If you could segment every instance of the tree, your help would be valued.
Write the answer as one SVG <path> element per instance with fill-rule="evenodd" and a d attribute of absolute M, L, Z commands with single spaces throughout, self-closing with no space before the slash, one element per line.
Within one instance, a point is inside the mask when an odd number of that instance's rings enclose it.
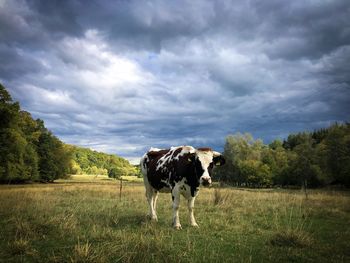
<path fill-rule="evenodd" d="M 248 186 L 259 187 L 268 187 L 272 185 L 272 181 L 270 167 L 269 169 L 268 165 L 264 164 L 260 161 L 256 160 L 245 160 L 239 162 L 239 168 L 243 178 L 247 178 L 245 180 Z"/>
<path fill-rule="evenodd" d="M 310 136 L 309 139 L 300 144 L 295 147 L 294 151 L 297 155 L 293 161 L 291 166 L 292 166 L 295 175 L 302 186 L 306 189 L 308 185 L 314 187 L 323 184 L 321 170 L 317 162 L 316 150 L 313 146 L 313 141 Z"/>
<path fill-rule="evenodd" d="M 263 183 L 263 180 L 254 181 L 258 175 L 262 177 L 260 171 L 264 170 L 265 171 L 269 170 L 267 166 L 263 168 L 263 163 L 261 163 L 263 149 L 266 148 L 261 140 L 254 140 L 252 136 L 248 133 L 244 134 L 236 133 L 236 134 L 227 136 L 223 154 L 226 161 L 225 166 L 219 167 L 215 170 L 215 175 L 220 181 L 237 185 L 249 184 L 254 185 Z M 269 179 L 266 179 L 265 184 L 270 180 L 270 172 L 267 172 Z"/>
<path fill-rule="evenodd" d="M 114 167 L 109 170 L 108 171 L 108 177 L 116 179 L 120 179 L 121 177 L 126 175 L 125 170 L 123 168 L 119 167 Z"/>
<path fill-rule="evenodd" d="M 82 172 L 80 165 L 74 160 L 72 159 L 70 162 L 70 172 L 68 173 L 75 174 L 81 174 Z"/>
<path fill-rule="evenodd" d="M 64 144 L 49 131 L 43 127 L 42 132 L 39 138 L 38 150 L 39 158 L 39 163 L 40 179 L 43 181 L 52 182 L 57 179 L 65 177 L 69 171 L 71 155 L 68 149 L 64 147 Z"/>
<path fill-rule="evenodd" d="M 13 101 L 10 95 L 4 87 L 0 83 L 0 181 L 17 182 L 28 180 L 34 180 L 38 178 L 37 162 L 37 156 L 34 145 L 26 139 L 26 135 L 22 129 L 20 124 L 21 118 L 19 104 Z"/>
<path fill-rule="evenodd" d="M 326 154 L 325 163 L 328 171 L 331 175 L 334 182 L 340 184 L 350 187 L 350 124 L 342 125 L 334 124 L 329 130 L 327 136 L 324 141 Z"/>

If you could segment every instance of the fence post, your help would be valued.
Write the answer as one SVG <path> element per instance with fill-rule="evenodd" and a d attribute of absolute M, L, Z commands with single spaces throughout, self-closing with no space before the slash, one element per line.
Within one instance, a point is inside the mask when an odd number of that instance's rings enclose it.
<path fill-rule="evenodd" d="M 120 192 L 119 194 L 120 200 L 122 198 L 122 194 L 123 182 L 122 177 L 120 177 L 120 190 L 119 188 Z"/>

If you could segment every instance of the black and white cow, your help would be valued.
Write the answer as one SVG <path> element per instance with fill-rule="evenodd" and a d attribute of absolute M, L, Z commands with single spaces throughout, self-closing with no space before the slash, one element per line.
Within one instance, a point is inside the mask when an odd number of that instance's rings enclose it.
<path fill-rule="evenodd" d="M 181 225 L 179 219 L 179 213 L 180 193 L 187 199 L 191 225 L 198 227 L 193 212 L 194 202 L 199 190 L 199 185 L 208 186 L 211 184 L 211 173 L 214 165 L 222 165 L 226 162 L 220 153 L 213 151 L 209 148 L 200 148 L 196 149 L 191 146 L 180 146 L 167 149 L 163 149 L 151 148 L 142 158 L 140 162 L 141 170 L 143 174 L 146 191 L 146 195 L 149 205 L 150 210 L 149 215 L 151 219 L 157 221 L 156 206 L 157 197 L 159 192 L 171 192 L 173 203 L 173 226 L 177 229 L 181 229 Z"/>

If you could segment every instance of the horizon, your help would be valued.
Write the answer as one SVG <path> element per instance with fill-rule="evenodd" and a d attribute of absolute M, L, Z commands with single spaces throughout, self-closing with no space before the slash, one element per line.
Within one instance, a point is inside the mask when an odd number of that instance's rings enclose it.
<path fill-rule="evenodd" d="M 321 1 L 265 2 L 181 1 L 176 3 L 161 1 L 138 2 L 80 1 L 5 1 L 0 1 L 0 58 L 0 81 L 16 101 L 35 118 L 44 120 L 46 127 L 64 142 L 124 157 L 132 163 L 151 147 L 166 148 L 177 145 L 207 146 L 222 152 L 227 134 L 247 133 L 268 143 L 275 139 L 286 139 L 289 134 L 328 127 L 335 122 L 343 123 L 349 121 L 350 106 L 350 3 L 346 1 Z"/>

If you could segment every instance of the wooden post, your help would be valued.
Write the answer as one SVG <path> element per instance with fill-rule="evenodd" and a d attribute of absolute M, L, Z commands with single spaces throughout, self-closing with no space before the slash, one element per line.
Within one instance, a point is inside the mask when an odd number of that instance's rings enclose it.
<path fill-rule="evenodd" d="M 303 181 L 303 188 L 305 196 L 305 199 L 308 199 L 307 186 L 307 181 L 305 178 Z"/>
<path fill-rule="evenodd" d="M 123 181 L 121 176 L 120 179 L 120 191 L 119 196 L 121 200 L 122 194 L 123 182 L 122 184 Z"/>

